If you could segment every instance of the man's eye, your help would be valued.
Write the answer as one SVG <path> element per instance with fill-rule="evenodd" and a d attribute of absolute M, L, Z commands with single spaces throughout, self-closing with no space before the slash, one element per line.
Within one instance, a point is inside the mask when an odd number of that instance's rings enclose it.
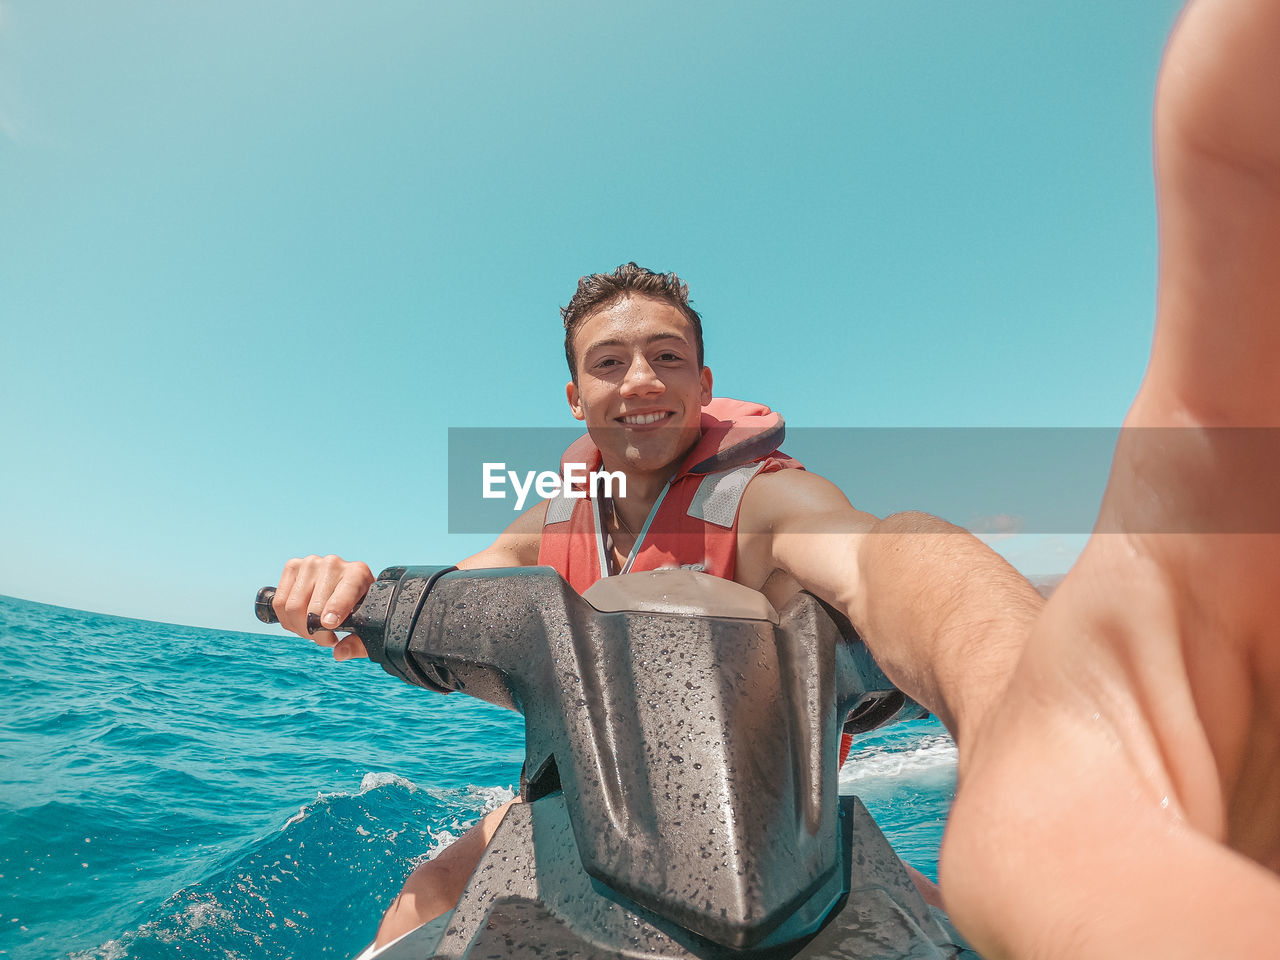
<path fill-rule="evenodd" d="M 658 360 L 664 362 L 676 362 L 681 360 L 681 356 L 678 354 L 670 352 L 664 352 L 657 357 Z"/>

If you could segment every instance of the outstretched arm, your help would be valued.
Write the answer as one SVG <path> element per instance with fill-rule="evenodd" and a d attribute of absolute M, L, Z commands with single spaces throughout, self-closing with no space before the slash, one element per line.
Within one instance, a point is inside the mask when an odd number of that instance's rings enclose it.
<path fill-rule="evenodd" d="M 1118 446 L 1097 531 L 1038 622 L 1004 700 L 985 731 L 951 813 L 940 869 L 952 918 L 986 958 L 1248 958 L 1274 955 L 1280 939 L 1280 775 L 1280 635 L 1273 610 L 1280 541 L 1274 486 L 1280 458 L 1275 437 L 1280 418 L 1280 4 L 1273 0 L 1195 0 L 1185 11 L 1167 51 L 1157 96 L 1156 151 L 1161 254 L 1157 326 L 1150 364 Z"/>
<path fill-rule="evenodd" d="M 942 719 L 956 740 L 962 774 L 970 742 L 1007 683 L 1029 629 L 1043 603 L 1035 589 L 1003 559 L 965 530 L 922 512 L 897 514 L 882 520 L 853 508 L 835 485 L 811 473 L 790 470 L 759 476 L 747 488 L 741 508 L 740 580 L 763 580 L 773 570 L 785 571 L 803 587 L 846 613 L 891 681 Z"/>

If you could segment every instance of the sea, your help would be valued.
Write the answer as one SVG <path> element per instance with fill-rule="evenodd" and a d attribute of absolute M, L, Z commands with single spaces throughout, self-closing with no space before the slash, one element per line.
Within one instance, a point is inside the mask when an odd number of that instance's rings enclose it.
<path fill-rule="evenodd" d="M 290 635 L 237 633 L 117 617 L 0 597 L 0 958 L 263 960 L 354 957 L 372 938 L 382 912 L 412 868 L 441 850 L 516 790 L 523 753 L 522 717 L 461 695 L 441 696 L 400 682 L 369 661 L 333 662 L 327 652 Z M 955 788 L 955 748 L 942 726 L 933 719 L 899 724 L 859 738 L 840 776 L 840 792 L 861 797 L 903 859 L 934 879 L 943 825 Z"/>

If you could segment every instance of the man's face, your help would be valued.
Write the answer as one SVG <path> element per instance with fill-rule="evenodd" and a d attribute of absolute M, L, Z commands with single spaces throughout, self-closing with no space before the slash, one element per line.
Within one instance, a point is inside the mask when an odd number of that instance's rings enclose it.
<path fill-rule="evenodd" d="M 628 296 L 589 315 L 575 333 L 578 381 L 567 385 L 567 396 L 574 417 L 585 422 L 591 437 L 602 452 L 605 469 L 657 473 L 674 468 L 699 438 L 701 407 L 711 400 L 712 377 L 709 368 L 699 368 L 692 324 L 678 309 L 666 302 L 643 296 Z"/>

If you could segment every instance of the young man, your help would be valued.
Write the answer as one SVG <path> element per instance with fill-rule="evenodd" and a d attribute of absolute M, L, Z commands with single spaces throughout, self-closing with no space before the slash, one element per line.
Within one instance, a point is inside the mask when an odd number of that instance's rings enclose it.
<path fill-rule="evenodd" d="M 571 378 L 565 393 L 573 416 L 587 425 L 592 462 L 626 475 L 626 498 L 579 504 L 568 517 L 545 501 L 525 512 L 490 548 L 458 564 L 467 569 L 552 563 L 580 591 L 600 575 L 691 564 L 763 592 L 779 606 L 794 590 L 805 589 L 843 610 L 861 634 L 884 671 L 904 692 L 939 716 L 957 741 L 962 777 L 970 741 L 1004 687 L 1042 601 L 1033 588 L 1002 559 L 965 531 L 925 514 L 902 514 L 882 520 L 853 508 L 837 487 L 772 450 L 764 408 L 740 407 L 732 424 L 703 414 L 712 397 L 712 373 L 703 363 L 700 317 L 688 305 L 687 289 L 674 274 L 660 275 L 629 264 L 614 273 L 583 278 L 564 315 Z M 505 806 L 412 874 L 378 930 L 379 946 L 453 907 L 504 812 Z M 277 590 L 275 609 L 284 628 L 307 637 L 307 614 L 319 614 L 324 627 L 339 624 L 373 581 L 367 565 L 311 556 L 287 563 Z M 365 654 L 360 640 L 323 631 L 311 637 L 342 659 Z M 720 514 L 710 520 L 702 484 L 730 479 L 716 494 Z M 725 496 L 737 497 L 737 510 L 722 510 Z"/>
<path fill-rule="evenodd" d="M 1155 137 L 1161 251 L 1156 333 L 1147 375 L 1127 418 L 1094 537 L 1043 613 L 1005 697 L 971 752 L 943 845 L 940 876 L 952 918 L 985 958 L 1259 958 L 1280 954 L 1280 625 L 1275 600 L 1280 571 L 1280 202 L 1280 3 L 1275 0 L 1195 0 L 1186 8 L 1169 46 L 1158 86 Z"/>

